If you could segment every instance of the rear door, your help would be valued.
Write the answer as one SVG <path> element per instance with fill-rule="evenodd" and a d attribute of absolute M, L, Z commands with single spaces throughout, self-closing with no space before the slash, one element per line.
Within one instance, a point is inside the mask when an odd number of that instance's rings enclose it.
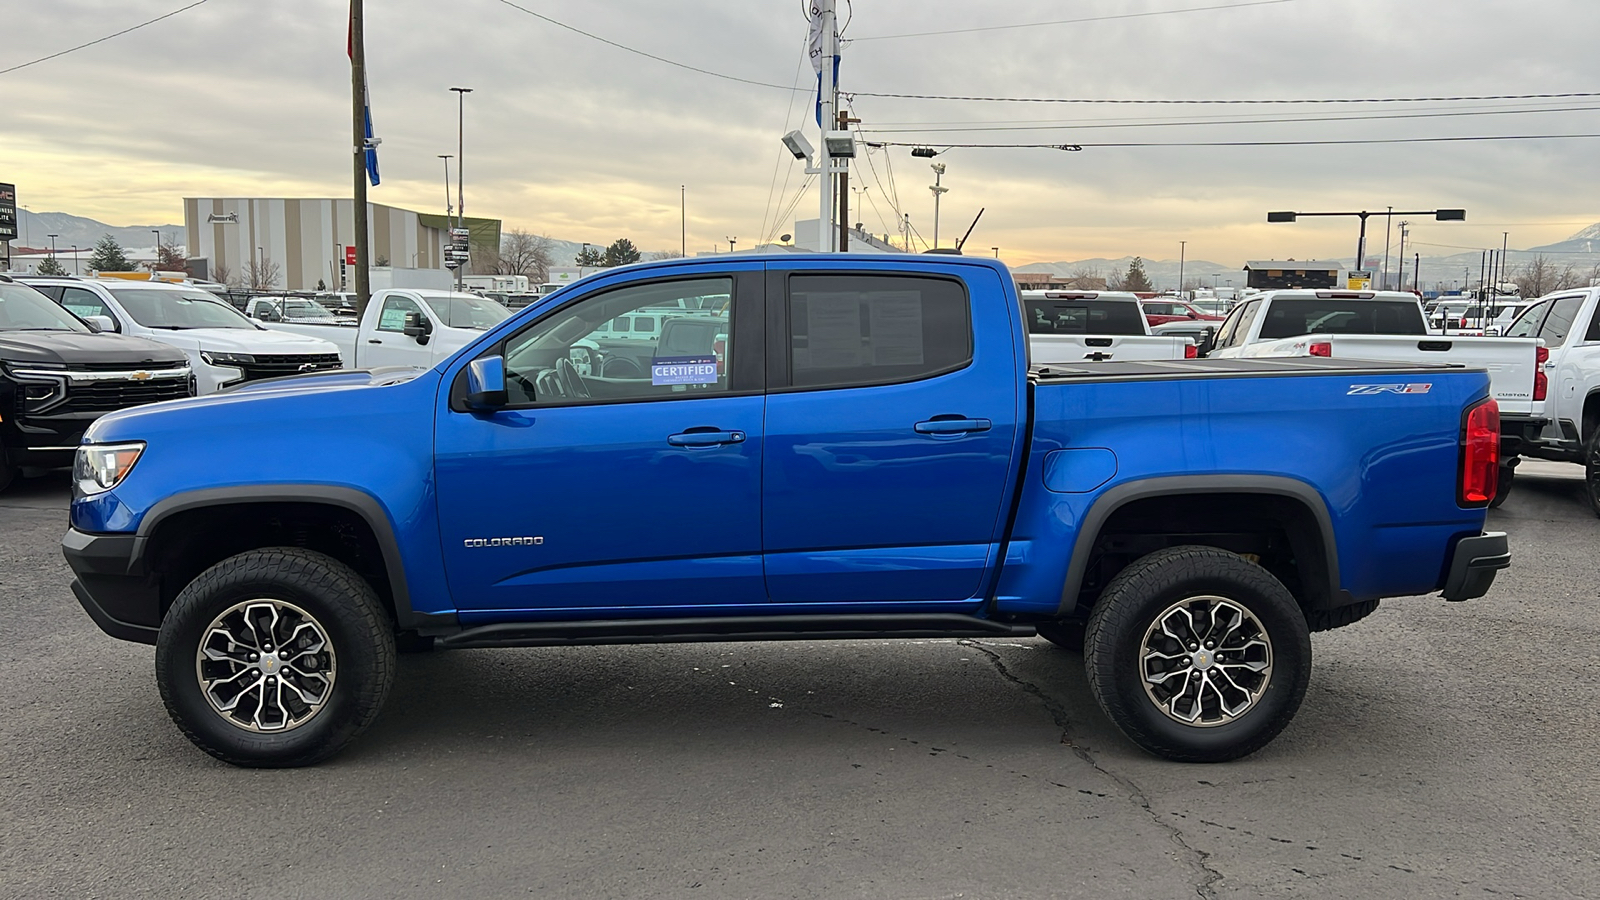
<path fill-rule="evenodd" d="M 819 264 L 772 269 L 768 278 L 768 394 L 762 480 L 762 527 L 767 593 L 773 602 L 795 604 L 965 605 L 980 594 L 1002 533 L 1006 493 L 1022 419 L 1022 353 L 1013 330 L 1018 311 L 992 268 L 941 266 L 947 274 L 930 274 L 926 265 L 840 272 Z"/>

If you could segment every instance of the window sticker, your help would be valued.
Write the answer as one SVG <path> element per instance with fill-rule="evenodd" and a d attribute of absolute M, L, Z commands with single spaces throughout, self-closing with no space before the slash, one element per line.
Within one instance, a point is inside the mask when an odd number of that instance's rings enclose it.
<path fill-rule="evenodd" d="M 718 380 L 716 358 L 713 354 L 688 356 L 660 357 L 652 358 L 651 373 L 651 385 L 672 385 L 715 384 Z"/>

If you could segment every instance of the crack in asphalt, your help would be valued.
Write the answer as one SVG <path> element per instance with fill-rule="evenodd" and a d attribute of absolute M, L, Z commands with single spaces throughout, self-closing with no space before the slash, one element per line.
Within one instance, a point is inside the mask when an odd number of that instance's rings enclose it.
<path fill-rule="evenodd" d="M 1216 896 L 1213 886 L 1223 878 L 1222 873 L 1210 865 L 1211 854 L 1188 843 L 1181 829 L 1166 821 L 1153 809 L 1145 791 L 1130 779 L 1107 768 L 1085 747 L 1074 739 L 1072 721 L 1063 705 L 1036 685 L 1014 674 L 999 655 L 977 640 L 963 640 L 958 643 L 981 653 L 988 658 L 999 675 L 1039 701 L 1062 731 L 1061 743 L 1066 744 L 1080 760 L 1124 790 L 1130 801 L 1142 809 L 1150 818 L 1186 856 L 1199 875 L 1199 879 L 1194 885 L 1198 897 L 1210 900 Z"/>

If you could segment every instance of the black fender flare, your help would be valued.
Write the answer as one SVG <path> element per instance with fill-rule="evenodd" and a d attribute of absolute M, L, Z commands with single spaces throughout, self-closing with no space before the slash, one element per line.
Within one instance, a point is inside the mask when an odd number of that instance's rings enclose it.
<path fill-rule="evenodd" d="M 1356 602 L 1355 598 L 1340 589 L 1337 544 L 1331 517 L 1320 493 L 1307 483 L 1283 476 L 1218 474 L 1153 477 L 1122 483 L 1102 493 L 1084 516 L 1076 536 L 1057 612 L 1059 618 L 1074 613 L 1093 545 L 1107 520 L 1119 509 L 1135 501 L 1164 496 L 1229 493 L 1249 493 L 1285 497 L 1299 502 L 1310 510 L 1321 536 L 1328 576 L 1327 593 L 1329 608 Z"/>
<path fill-rule="evenodd" d="M 355 488 L 316 484 L 264 484 L 202 489 L 175 494 L 158 501 L 142 518 L 135 536 L 129 563 L 129 574 L 145 574 L 145 557 L 152 537 L 162 522 L 176 514 L 196 509 L 247 503 L 303 503 L 338 507 L 355 513 L 365 521 L 377 540 L 389 581 L 397 624 L 401 630 L 417 627 L 424 619 L 428 625 L 454 625 L 454 616 L 418 615 L 412 608 L 402 555 L 387 511 L 376 497 Z M 449 617 L 450 623 L 437 621 Z"/>

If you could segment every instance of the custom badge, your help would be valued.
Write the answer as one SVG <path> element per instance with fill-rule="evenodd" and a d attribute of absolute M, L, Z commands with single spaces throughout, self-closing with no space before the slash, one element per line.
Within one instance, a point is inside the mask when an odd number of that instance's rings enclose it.
<path fill-rule="evenodd" d="M 656 357 L 652 359 L 651 370 L 652 385 L 693 385 L 718 383 L 716 355 L 708 354 L 704 355 L 669 357 Z"/>

